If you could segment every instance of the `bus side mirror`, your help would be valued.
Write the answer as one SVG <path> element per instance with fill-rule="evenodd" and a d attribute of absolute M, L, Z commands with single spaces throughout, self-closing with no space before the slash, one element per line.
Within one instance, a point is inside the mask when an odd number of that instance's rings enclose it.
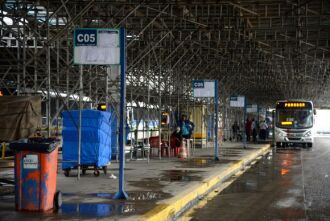
<path fill-rule="evenodd" d="M 315 115 L 317 114 L 316 109 L 313 109 L 314 116 Z"/>

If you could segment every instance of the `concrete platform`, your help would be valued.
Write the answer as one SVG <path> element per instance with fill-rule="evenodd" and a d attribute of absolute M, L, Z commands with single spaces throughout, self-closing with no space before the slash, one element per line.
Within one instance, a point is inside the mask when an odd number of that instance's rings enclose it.
<path fill-rule="evenodd" d="M 270 146 L 266 144 L 250 144 L 247 149 L 243 149 L 241 143 L 236 143 L 226 142 L 221 145 L 219 155 L 220 161 L 213 161 L 213 148 L 196 149 L 193 156 L 186 160 L 181 160 L 177 158 L 164 158 L 160 160 L 156 157 L 152 158 L 149 163 L 144 159 L 139 159 L 126 162 L 125 175 L 125 189 L 129 196 L 129 200 L 113 200 L 112 197 L 117 190 L 118 180 L 114 178 L 118 176 L 118 163 L 114 162 L 109 166 L 106 176 L 102 170 L 100 176 L 95 177 L 92 171 L 87 171 L 86 175 L 82 175 L 78 182 L 76 171 L 71 171 L 70 176 L 65 178 L 59 166 L 59 172 L 57 181 L 58 189 L 63 192 L 63 206 L 56 212 L 51 212 L 43 214 L 36 213 L 16 212 L 14 208 L 14 194 L 0 195 L 0 220 L 92 220 L 99 219 L 126 220 L 168 220 L 175 217 L 222 182 L 240 170 L 245 166 L 270 150 Z M 8 169 L 5 171 L 0 171 L 0 174 L 5 174 L 7 177 L 13 175 L 13 171 Z"/>

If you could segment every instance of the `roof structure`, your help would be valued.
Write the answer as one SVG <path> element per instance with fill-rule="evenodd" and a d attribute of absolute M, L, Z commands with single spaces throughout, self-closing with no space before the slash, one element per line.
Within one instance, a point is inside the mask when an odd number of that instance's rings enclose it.
<path fill-rule="evenodd" d="M 39 92 L 44 94 L 48 91 L 62 98 L 63 104 L 57 104 L 59 112 L 65 105 L 72 95 L 78 94 L 79 84 L 79 66 L 72 63 L 73 42 L 72 37 L 74 28 L 112 28 L 125 27 L 127 31 L 127 101 L 133 103 L 143 102 L 152 105 L 169 104 L 178 100 L 191 100 L 191 81 L 195 79 L 219 79 L 219 87 L 222 104 L 226 102 L 229 96 L 234 94 L 246 96 L 250 102 L 265 105 L 274 105 L 276 100 L 295 98 L 312 100 L 319 106 L 330 106 L 329 80 L 330 34 L 330 1 L 324 0 L 235 0 L 231 1 L 213 0 L 144 0 L 82 0 L 40 1 L 19 0 L 8 0 L 2 2 L 0 10 L 0 88 L 14 89 L 21 93 Z M 115 103 L 118 98 L 118 79 L 116 67 L 85 65 L 83 69 L 83 83 L 85 99 L 94 102 L 104 101 L 106 97 Z"/>

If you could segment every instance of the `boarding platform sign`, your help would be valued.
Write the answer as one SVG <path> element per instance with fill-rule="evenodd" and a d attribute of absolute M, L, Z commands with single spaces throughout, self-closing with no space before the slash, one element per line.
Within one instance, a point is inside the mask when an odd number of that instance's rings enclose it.
<path fill-rule="evenodd" d="M 215 97 L 215 81 L 213 80 L 193 80 L 192 82 L 193 92 L 193 96 L 196 97 Z"/>
<path fill-rule="evenodd" d="M 111 65 L 120 64 L 120 52 L 119 29 L 103 29 L 83 28 L 79 28 L 74 30 L 74 64 L 104 65 Z"/>
<path fill-rule="evenodd" d="M 258 105 L 256 104 L 248 104 L 246 107 L 246 112 L 249 113 L 258 113 Z"/>
<path fill-rule="evenodd" d="M 230 99 L 230 107 L 244 107 L 245 105 L 245 97 L 243 96 L 231 96 Z"/>

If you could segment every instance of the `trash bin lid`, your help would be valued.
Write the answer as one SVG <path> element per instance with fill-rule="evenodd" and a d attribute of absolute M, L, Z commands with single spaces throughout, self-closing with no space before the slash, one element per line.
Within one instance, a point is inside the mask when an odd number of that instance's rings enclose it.
<path fill-rule="evenodd" d="M 24 150 L 36 152 L 41 153 L 49 153 L 56 149 L 56 145 L 53 143 L 21 143 L 15 142 L 17 143 L 11 143 L 9 144 L 9 148 L 16 152 L 22 151 Z"/>

